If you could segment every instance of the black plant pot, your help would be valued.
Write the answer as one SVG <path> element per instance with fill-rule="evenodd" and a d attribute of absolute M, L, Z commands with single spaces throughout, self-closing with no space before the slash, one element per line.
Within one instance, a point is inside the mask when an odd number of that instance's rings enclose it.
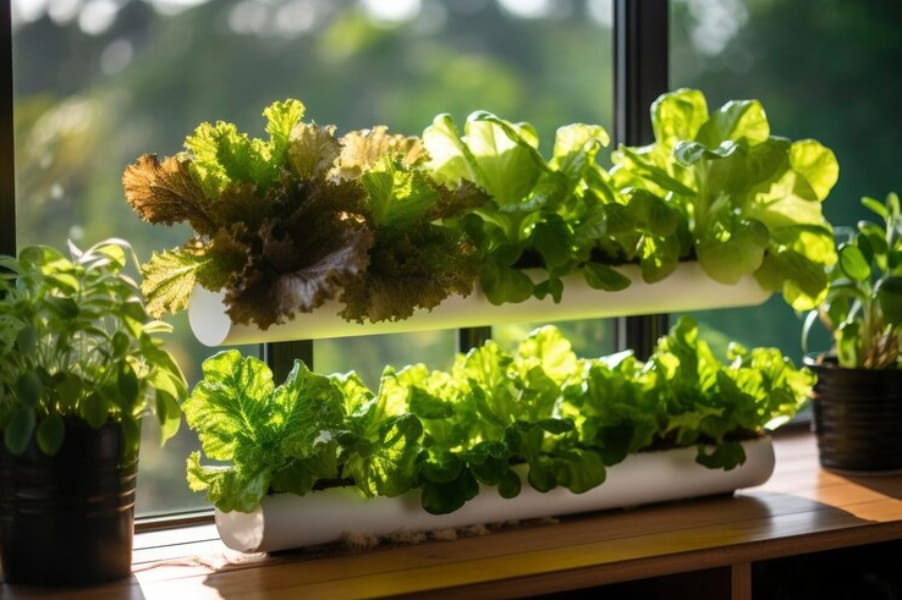
<path fill-rule="evenodd" d="M 137 471 L 137 458 L 123 459 L 121 428 L 112 422 L 96 430 L 79 420 L 67 421 L 65 442 L 57 455 L 50 457 L 43 454 L 33 442 L 22 456 L 11 456 L 0 440 L 0 562 L 5 583 L 54 586 L 94 584 L 128 577 L 131 569 L 135 488 Z"/>
<path fill-rule="evenodd" d="M 806 363 L 819 377 L 815 386 L 813 407 L 820 462 L 824 467 L 852 471 L 885 471 L 902 469 L 902 369 L 880 370 L 841 368 L 832 363 L 816 364 L 806 358 Z"/>

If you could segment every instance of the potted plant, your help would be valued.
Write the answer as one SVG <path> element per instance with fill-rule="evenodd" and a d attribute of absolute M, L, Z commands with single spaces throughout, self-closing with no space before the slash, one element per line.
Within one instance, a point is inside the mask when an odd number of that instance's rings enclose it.
<path fill-rule="evenodd" d="M 422 364 L 385 369 L 378 388 L 372 391 L 353 373 L 326 376 L 309 371 L 300 360 L 280 386 L 264 362 L 229 349 L 204 361 L 203 376 L 184 405 L 187 424 L 198 433 L 202 449 L 188 457 L 187 474 L 191 489 L 204 492 L 217 509 L 216 520 L 223 542 L 241 551 L 272 551 L 339 540 L 345 534 L 375 535 L 559 515 L 727 492 L 765 482 L 773 470 L 774 456 L 767 432 L 790 418 L 809 395 L 815 377 L 807 369 L 798 369 L 776 349 L 731 347 L 725 364 L 699 336 L 697 324 L 685 316 L 659 342 L 652 357 L 644 363 L 627 352 L 608 357 L 581 360 L 558 330 L 548 325 L 533 332 L 511 352 L 492 341 L 458 356 L 449 370 L 431 370 Z"/>
<path fill-rule="evenodd" d="M 838 261 L 830 271 L 827 297 L 817 309 L 808 313 L 803 330 L 803 347 L 807 352 L 807 337 L 814 323 L 819 320 L 832 335 L 833 349 L 827 354 L 807 357 L 806 362 L 819 374 L 813 404 L 821 464 L 831 468 L 870 471 L 902 469 L 902 297 L 902 216 L 898 194 L 890 193 L 884 203 L 871 198 L 863 198 L 861 203 L 881 220 L 880 224 L 862 220 L 846 239 L 837 245 Z"/>
<path fill-rule="evenodd" d="M 186 382 L 171 354 L 162 348 L 159 334 L 169 332 L 170 326 L 147 317 L 138 286 L 124 271 L 133 254 L 127 242 L 110 238 L 82 252 L 70 244 L 70 258 L 52 247 L 35 245 L 22 248 L 17 257 L 0 256 L 0 431 L 0 555 L 5 582 L 54 585 L 95 583 L 128 576 L 131 566 L 134 497 L 142 415 L 155 411 L 160 422 L 163 441 L 175 434 L 180 424 L 180 403 L 186 392 Z"/>

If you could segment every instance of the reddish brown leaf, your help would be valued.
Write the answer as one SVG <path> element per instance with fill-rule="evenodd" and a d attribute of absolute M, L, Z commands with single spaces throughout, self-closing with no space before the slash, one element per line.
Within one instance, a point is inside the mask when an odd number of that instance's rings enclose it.
<path fill-rule="evenodd" d="M 165 157 L 161 163 L 155 154 L 146 154 L 141 156 L 135 164 L 127 166 L 123 174 L 123 184 L 127 201 L 143 220 L 152 223 L 170 224 L 187 221 L 198 234 L 209 235 L 216 231 L 217 227 L 208 210 L 208 203 L 199 187 L 190 176 L 188 160 L 177 157 Z"/>

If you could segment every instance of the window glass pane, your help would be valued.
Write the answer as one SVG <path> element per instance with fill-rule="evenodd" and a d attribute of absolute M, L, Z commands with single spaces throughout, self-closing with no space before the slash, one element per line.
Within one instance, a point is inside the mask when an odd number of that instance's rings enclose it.
<path fill-rule="evenodd" d="M 370 388 L 374 390 L 378 387 L 381 374 L 387 365 L 397 368 L 416 363 L 422 363 L 433 369 L 446 369 L 451 365 L 456 349 L 457 338 L 455 330 L 436 330 L 410 333 L 318 340 L 314 344 L 314 364 L 317 371 L 325 373 L 356 371 Z"/>
<path fill-rule="evenodd" d="M 704 91 L 712 108 L 730 99 L 757 98 L 764 104 L 773 133 L 794 139 L 815 138 L 835 151 L 840 167 L 840 179 L 823 206 L 825 214 L 834 226 L 852 226 L 867 215 L 858 202 L 864 194 L 883 200 L 889 191 L 900 188 L 897 145 L 902 128 L 898 108 L 902 99 L 902 82 L 895 74 L 902 59 L 902 5 L 894 2 L 872 2 L 785 0 L 671 0 L 671 88 L 694 87 Z M 777 345 L 797 360 L 801 355 L 801 320 L 781 298 L 775 297 L 759 307 L 696 313 L 709 338 L 739 341 L 747 345 Z M 824 350 L 830 345 L 826 334 L 810 340 L 813 350 Z"/>
<path fill-rule="evenodd" d="M 616 351 L 615 344 L 614 321 L 610 319 L 586 320 L 550 322 L 570 341 L 577 356 L 585 358 L 592 358 L 610 354 Z M 493 338 L 504 347 L 511 350 L 515 349 L 521 340 L 533 330 L 545 323 L 530 323 L 500 326 L 493 329 Z"/>
<path fill-rule="evenodd" d="M 451 112 L 460 123 L 471 110 L 486 109 L 512 120 L 532 122 L 540 133 L 545 154 L 550 152 L 556 126 L 574 121 L 611 124 L 610 0 L 572 0 L 517 2 L 510 0 L 269 0 L 143 0 L 92 1 L 12 0 L 18 244 L 45 243 L 62 246 L 68 237 L 83 246 L 112 235 L 130 240 L 143 261 L 154 251 L 179 245 L 190 235 L 184 228 L 155 228 L 141 223 L 124 202 L 121 186 L 122 169 L 146 151 L 168 156 L 179 151 L 184 137 L 201 121 L 228 120 L 254 135 L 263 135 L 262 108 L 276 100 L 297 96 L 307 105 L 307 118 L 337 125 L 339 132 L 386 122 L 397 133 L 418 134 L 438 112 Z M 315 343 L 317 371 L 360 370 L 371 383 L 385 363 L 403 364 L 423 360 L 437 368 L 450 365 L 456 335 L 447 331 Z M 184 481 L 185 456 L 196 443 L 185 430 L 162 451 L 149 425 L 139 480 L 139 514 L 204 505 L 202 496 L 190 494 Z M 199 375 L 201 361 L 217 351 L 197 345 L 183 315 L 174 319 L 172 346 L 192 383 Z"/>

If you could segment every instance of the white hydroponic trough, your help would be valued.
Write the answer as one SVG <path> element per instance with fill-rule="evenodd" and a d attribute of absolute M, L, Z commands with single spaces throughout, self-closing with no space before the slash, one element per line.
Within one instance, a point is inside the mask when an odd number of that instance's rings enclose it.
<path fill-rule="evenodd" d="M 726 493 L 762 484 L 771 476 L 774 466 L 774 452 L 770 439 L 765 437 L 743 443 L 746 455 L 745 463 L 730 471 L 707 468 L 695 462 L 696 447 L 634 454 L 607 470 L 605 483 L 581 494 L 575 494 L 561 487 L 542 494 L 524 482 L 521 493 L 513 499 L 502 499 L 494 489 L 487 488 L 457 511 L 443 515 L 433 515 L 421 509 L 419 492 L 415 491 L 395 498 L 378 497 L 364 498 L 353 488 L 332 488 L 304 495 L 278 494 L 265 497 L 260 505 L 251 513 L 216 511 L 216 524 L 222 540 L 230 548 L 246 552 L 269 552 L 338 541 L 348 534 L 383 535 L 405 531 L 423 531 L 498 522 L 549 517 Z"/>
<path fill-rule="evenodd" d="M 359 323 L 346 321 L 338 315 L 343 306 L 336 299 L 309 313 L 298 313 L 291 321 L 262 330 L 255 325 L 233 324 L 227 314 L 222 293 L 209 291 L 199 286 L 194 289 L 188 311 L 190 325 L 198 341 L 209 346 L 316 339 L 517 323 L 556 321 L 663 313 L 753 305 L 763 303 L 771 294 L 762 288 L 752 276 L 746 276 L 734 285 L 723 284 L 709 278 L 695 261 L 679 264 L 675 272 L 663 280 L 649 285 L 641 279 L 639 266 L 627 265 L 616 269 L 631 279 L 632 284 L 624 290 L 613 292 L 593 289 L 586 284 L 580 273 L 563 278 L 564 288 L 561 302 L 556 304 L 549 296 L 541 300 L 532 298 L 520 303 L 491 304 L 478 287 L 468 297 L 452 296 L 431 310 L 419 310 L 405 320 Z M 530 272 L 536 282 L 540 280 L 542 272 Z"/>

